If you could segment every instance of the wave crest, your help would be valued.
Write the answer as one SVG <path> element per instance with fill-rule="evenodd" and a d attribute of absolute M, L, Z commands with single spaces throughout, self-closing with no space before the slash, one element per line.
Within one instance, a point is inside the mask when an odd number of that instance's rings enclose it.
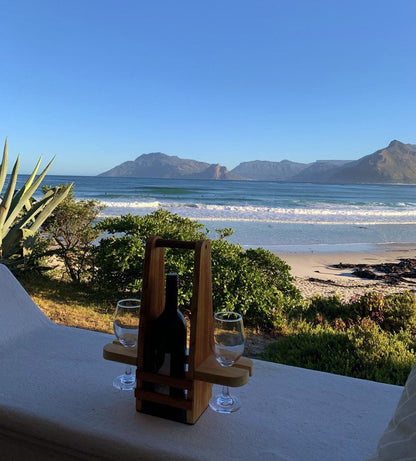
<path fill-rule="evenodd" d="M 361 225 L 384 224 L 416 224 L 416 205 L 404 208 L 398 208 L 383 206 L 366 206 L 331 204 L 318 204 L 314 207 L 309 208 L 303 207 L 296 208 L 272 207 L 245 205 L 223 205 L 150 201 L 102 201 L 106 207 L 101 216 L 117 216 L 123 214 L 144 215 L 162 207 L 172 212 L 188 218 L 206 221 L 233 221 L 311 224 L 350 224 Z"/>

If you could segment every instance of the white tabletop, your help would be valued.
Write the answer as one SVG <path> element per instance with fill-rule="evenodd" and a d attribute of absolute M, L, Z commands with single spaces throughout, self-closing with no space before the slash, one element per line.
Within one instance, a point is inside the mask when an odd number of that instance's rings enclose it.
<path fill-rule="evenodd" d="M 254 375 L 245 387 L 231 389 L 243 400 L 242 409 L 231 415 L 221 415 L 207 409 L 196 424 L 192 426 L 135 412 L 134 392 L 117 390 L 112 387 L 112 379 L 124 370 L 124 365 L 102 359 L 102 347 L 114 338 L 110 335 L 58 326 L 48 320 L 30 299 L 7 269 L 0 265 L 0 459 L 92 459 L 125 460 L 151 459 L 182 460 L 192 459 L 207 460 L 255 459 L 270 460 L 364 460 L 374 451 L 379 437 L 389 421 L 402 391 L 401 387 L 377 383 L 254 360 Z"/>

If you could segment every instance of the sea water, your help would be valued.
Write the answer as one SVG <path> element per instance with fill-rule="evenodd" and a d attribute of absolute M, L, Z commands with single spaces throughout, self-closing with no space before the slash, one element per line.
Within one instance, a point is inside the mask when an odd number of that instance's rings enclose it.
<path fill-rule="evenodd" d="M 46 176 L 44 183 L 52 186 L 71 182 L 75 185 L 74 194 L 77 199 L 99 199 L 105 206 L 101 217 L 117 216 L 129 213 L 141 216 L 161 208 L 198 221 L 205 225 L 212 239 L 216 236 L 215 228 L 233 227 L 234 233 L 229 239 L 232 243 L 239 243 L 245 247 L 262 247 L 277 251 L 331 251 L 368 250 L 371 246 L 389 243 L 416 243 L 416 185 L 337 185 L 240 181 L 191 180 L 56 176 Z M 20 176 L 20 183 L 26 178 Z"/>

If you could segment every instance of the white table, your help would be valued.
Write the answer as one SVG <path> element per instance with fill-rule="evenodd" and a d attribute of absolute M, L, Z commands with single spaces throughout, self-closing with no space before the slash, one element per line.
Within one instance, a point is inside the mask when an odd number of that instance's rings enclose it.
<path fill-rule="evenodd" d="M 102 360 L 102 347 L 114 338 L 109 335 L 56 325 L 45 317 L 6 268 L 0 265 L 0 460 L 98 459 L 103 460 L 223 460 L 358 460 L 364 460 L 374 451 L 379 437 L 389 421 L 402 391 L 401 387 L 377 383 L 254 360 L 254 374 L 247 385 L 232 390 L 241 397 L 243 404 L 241 411 L 228 416 L 217 414 L 208 409 L 194 426 L 177 423 L 136 412 L 133 392 L 115 390 L 112 386 L 112 379 L 124 370 L 124 365 Z"/>

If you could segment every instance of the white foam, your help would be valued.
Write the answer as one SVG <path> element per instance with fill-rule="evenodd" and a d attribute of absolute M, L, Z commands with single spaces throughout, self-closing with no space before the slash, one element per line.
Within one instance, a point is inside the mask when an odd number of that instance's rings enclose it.
<path fill-rule="evenodd" d="M 332 204 L 318 204 L 313 208 L 298 208 L 270 207 L 246 205 L 217 205 L 194 203 L 186 203 L 151 201 L 124 201 L 108 201 L 102 202 L 106 207 L 101 216 L 117 216 L 128 213 L 135 215 L 143 215 L 164 207 L 171 212 L 188 218 L 206 221 L 257 222 L 308 224 L 319 224 L 323 225 L 334 224 L 352 224 L 362 226 L 380 224 L 405 224 L 409 225 L 416 224 L 416 206 L 408 206 L 404 208 L 370 205 L 363 206 Z"/>
<path fill-rule="evenodd" d="M 159 208 L 164 206 L 158 201 L 147 202 L 129 201 L 101 201 L 101 202 L 105 207 L 112 208 L 124 208 L 128 209 L 147 208 Z"/>

